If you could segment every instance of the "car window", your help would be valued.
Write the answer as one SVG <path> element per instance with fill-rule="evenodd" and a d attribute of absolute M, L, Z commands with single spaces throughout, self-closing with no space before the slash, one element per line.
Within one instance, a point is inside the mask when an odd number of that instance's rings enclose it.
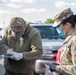
<path fill-rule="evenodd" d="M 59 38 L 63 38 L 63 36 L 66 36 L 64 34 L 59 28 L 50 26 L 32 26 L 39 30 L 40 34 L 41 34 L 41 38 L 44 39 L 48 39 Z M 61 35 L 61 33 L 62 33 L 62 34 Z"/>
<path fill-rule="evenodd" d="M 2 37 L 2 28 L 0 28 L 0 41 Z"/>

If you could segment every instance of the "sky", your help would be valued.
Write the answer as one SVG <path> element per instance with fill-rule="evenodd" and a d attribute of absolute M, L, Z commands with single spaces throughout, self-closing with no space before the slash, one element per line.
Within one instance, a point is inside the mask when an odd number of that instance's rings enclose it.
<path fill-rule="evenodd" d="M 21 17 L 25 19 L 26 21 L 33 22 L 41 21 L 44 22 L 49 18 L 54 19 L 54 17 L 56 14 L 57 13 L 65 9 L 70 8 L 71 8 L 71 9 L 74 13 L 75 15 L 76 11 L 76 0 L 0 0 L 0 27 L 4 27 L 8 25 L 9 25 L 10 21 L 11 18 L 14 17 Z"/>

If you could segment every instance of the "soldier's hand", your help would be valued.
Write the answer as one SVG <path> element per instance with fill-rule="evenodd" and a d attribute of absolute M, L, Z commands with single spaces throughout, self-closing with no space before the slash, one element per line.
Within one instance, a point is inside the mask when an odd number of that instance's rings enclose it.
<path fill-rule="evenodd" d="M 22 59 L 23 57 L 23 53 L 19 53 L 15 52 L 14 53 L 10 58 L 11 59 L 18 61 Z"/>
<path fill-rule="evenodd" d="M 58 64 L 53 63 L 55 64 L 50 64 L 50 68 L 49 66 L 50 71 L 56 71 L 56 65 Z"/>
<path fill-rule="evenodd" d="M 8 49 L 6 53 L 8 55 L 9 55 L 12 54 L 10 55 L 14 54 L 14 53 L 13 49 Z"/>

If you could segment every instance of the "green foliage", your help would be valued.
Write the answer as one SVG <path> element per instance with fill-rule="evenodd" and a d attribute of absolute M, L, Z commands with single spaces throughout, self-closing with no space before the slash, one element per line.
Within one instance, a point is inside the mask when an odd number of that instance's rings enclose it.
<path fill-rule="evenodd" d="M 49 19 L 51 18 L 48 19 L 43 23 L 48 24 L 54 23 L 55 20 L 53 19 Z"/>

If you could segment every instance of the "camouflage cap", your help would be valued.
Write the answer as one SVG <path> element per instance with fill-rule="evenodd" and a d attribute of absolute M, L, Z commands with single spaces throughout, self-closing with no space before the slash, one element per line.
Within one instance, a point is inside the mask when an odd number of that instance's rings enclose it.
<path fill-rule="evenodd" d="M 13 25 L 20 25 L 18 26 L 24 25 L 28 25 L 30 23 L 26 21 L 22 18 L 20 17 L 13 17 L 10 21 L 10 26 Z"/>
<path fill-rule="evenodd" d="M 73 15 L 74 15 L 70 8 L 64 10 L 60 13 L 56 14 L 55 19 L 56 20 L 53 25 L 53 27 L 55 27 L 59 25 L 62 21 L 68 18 Z"/>

